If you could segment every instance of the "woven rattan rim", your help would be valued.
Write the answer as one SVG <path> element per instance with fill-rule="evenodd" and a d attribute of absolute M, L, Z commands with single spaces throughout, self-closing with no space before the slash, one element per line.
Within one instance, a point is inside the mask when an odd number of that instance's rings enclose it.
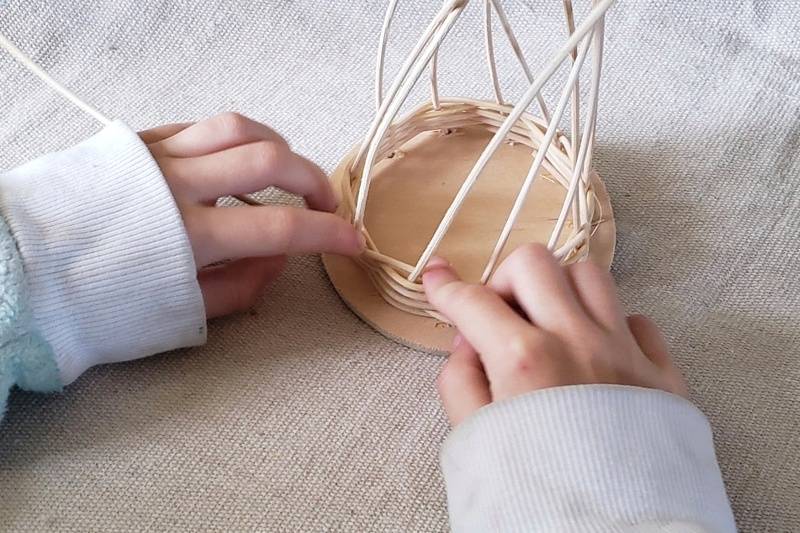
<path fill-rule="evenodd" d="M 438 107 L 429 102 L 395 122 L 389 129 L 377 152 L 376 165 L 381 161 L 402 156 L 402 147 L 417 136 L 427 132 L 451 133 L 465 127 L 481 127 L 492 133 L 496 132 L 511 110 L 510 106 L 485 101 L 452 98 L 440 100 Z M 394 307 L 413 314 L 432 317 L 442 321 L 447 320 L 435 311 L 426 300 L 422 284 L 408 279 L 415 266 L 381 252 L 378 245 L 371 237 L 368 229 L 364 227 L 367 245 L 365 252 L 358 260 L 385 301 Z M 581 190 L 582 198 L 579 202 L 587 208 L 574 210 L 569 224 L 570 231 L 562 237 L 560 246 L 554 252 L 563 263 L 576 262 L 586 256 L 591 235 L 603 220 L 602 208 L 590 183 Z M 553 181 L 568 190 L 573 170 L 574 154 L 568 138 L 559 132 L 557 143 L 551 143 L 545 151 L 542 165 Z M 532 156 L 538 152 L 546 133 L 545 120 L 526 113 L 512 126 L 505 142 L 521 144 L 532 148 Z M 342 216 L 353 219 L 362 172 L 358 169 L 350 169 L 350 180 L 342 180 L 340 194 L 342 201 L 339 212 Z"/>
<path fill-rule="evenodd" d="M 446 320 L 427 303 L 420 281 L 422 272 L 441 244 L 471 189 L 503 142 L 521 143 L 531 148 L 533 153 L 531 166 L 481 276 L 481 283 L 487 282 L 498 263 L 533 184 L 545 171 L 567 191 L 560 212 L 547 244 L 557 258 L 564 263 L 587 258 L 590 238 L 602 217 L 590 177 L 603 47 L 604 15 L 615 0 L 593 0 L 591 10 L 579 25 L 575 24 L 571 0 L 563 0 L 568 39 L 535 76 L 527 64 L 500 0 L 484 0 L 485 40 L 488 66 L 496 102 L 462 98 L 442 98 L 439 94 L 437 76 L 437 57 L 440 46 L 468 4 L 465 0 L 446 0 L 414 46 L 385 94 L 383 80 L 384 60 L 390 26 L 398 5 L 398 0 L 390 0 L 381 33 L 376 73 L 376 114 L 362 143 L 349 164 L 350 176 L 340 193 L 345 207 L 340 210 L 366 237 L 368 248 L 358 260 L 383 299 L 393 306 L 410 313 Z M 375 165 L 400 152 L 405 143 L 425 132 L 451 130 L 470 126 L 485 127 L 493 136 L 465 179 L 416 263 L 412 265 L 381 252 L 365 224 L 366 208 Z M 492 14 L 497 16 L 530 85 L 517 103 L 508 106 L 502 98 L 495 60 Z M 398 119 L 399 112 L 425 69 L 430 69 L 431 101 Z M 569 72 L 554 111 L 548 110 L 540 91 L 565 62 L 570 62 Z M 579 86 L 580 72 L 590 54 L 592 67 L 585 113 L 581 113 Z M 568 107 L 571 112 L 569 134 L 563 133 L 558 126 Z M 534 116 L 526 110 L 535 99 L 538 103 L 542 119 Z"/>

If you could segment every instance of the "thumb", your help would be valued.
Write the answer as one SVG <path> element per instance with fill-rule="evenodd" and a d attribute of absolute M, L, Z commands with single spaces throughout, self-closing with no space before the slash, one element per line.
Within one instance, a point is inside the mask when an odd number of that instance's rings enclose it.
<path fill-rule="evenodd" d="M 480 408 L 492 402 L 489 383 L 477 353 L 467 341 L 462 339 L 454 349 L 440 374 L 438 381 L 439 394 L 444 408 L 452 426 L 456 426 Z"/>

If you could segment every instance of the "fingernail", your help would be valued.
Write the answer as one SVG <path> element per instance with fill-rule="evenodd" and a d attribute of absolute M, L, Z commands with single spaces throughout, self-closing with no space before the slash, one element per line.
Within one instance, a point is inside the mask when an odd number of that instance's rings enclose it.
<path fill-rule="evenodd" d="M 423 274 L 423 284 L 427 292 L 434 291 L 443 286 L 459 280 L 458 275 L 446 261 L 442 260 L 436 261 L 433 265 L 429 264 Z"/>
<path fill-rule="evenodd" d="M 424 272 L 434 269 L 447 267 L 451 266 L 449 262 L 443 258 L 436 256 L 432 256 L 429 260 L 425 267 Z"/>

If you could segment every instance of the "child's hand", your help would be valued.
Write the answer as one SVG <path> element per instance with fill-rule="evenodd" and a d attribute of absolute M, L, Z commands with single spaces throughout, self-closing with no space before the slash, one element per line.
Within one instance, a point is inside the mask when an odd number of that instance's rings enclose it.
<path fill-rule="evenodd" d="M 437 258 L 431 261 L 423 279 L 429 301 L 458 327 L 460 335 L 439 379 L 440 396 L 453 426 L 484 405 L 539 389 L 576 384 L 621 384 L 660 389 L 686 397 L 688 393 L 682 376 L 671 360 L 664 338 L 653 322 L 642 316 L 625 317 L 611 274 L 591 263 L 580 263 L 561 268 L 545 246 L 529 245 L 516 250 L 499 268 L 487 287 L 462 282 L 446 261 Z"/>
<path fill-rule="evenodd" d="M 313 163 L 293 152 L 282 137 L 266 126 L 234 113 L 225 113 L 195 124 L 171 124 L 144 131 L 140 135 L 159 165 L 177 203 L 192 246 L 199 273 L 208 318 L 246 309 L 252 305 L 264 286 L 278 276 L 284 266 L 286 255 L 324 252 L 352 255 L 358 254 L 364 245 L 351 225 L 332 213 L 336 207 L 336 199 L 325 174 Z M 279 206 L 215 208 L 215 201 L 222 196 L 250 193 L 264 189 L 273 186 L 304 197 L 309 209 Z M 202 268 L 226 260 L 233 260 L 224 266 Z"/>

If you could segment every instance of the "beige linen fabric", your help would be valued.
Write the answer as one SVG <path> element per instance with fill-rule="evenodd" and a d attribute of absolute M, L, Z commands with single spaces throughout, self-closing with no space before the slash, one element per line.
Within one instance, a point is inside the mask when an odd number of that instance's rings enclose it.
<path fill-rule="evenodd" d="M 316 257 L 296 259 L 254 313 L 212 323 L 206 347 L 93 370 L 60 395 L 13 394 L 0 433 L 0 524 L 13 531 L 230 530 L 313 531 L 443 531 L 448 527 L 437 454 L 447 430 L 433 387 L 442 359 L 396 345 L 365 326 L 337 299 Z M 613 270 L 628 310 L 651 314 L 664 327 L 696 400 L 713 423 L 721 465 L 742 531 L 792 531 L 800 529 L 799 343 L 800 119 L 800 16 L 792 2 L 668 2 L 622 0 L 609 15 L 596 161 L 616 208 L 619 244 Z M 370 0 L 339 2 L 298 1 L 11 1 L 0 3 L 0 28 L 55 76 L 109 115 L 137 128 L 237 109 L 285 133 L 295 148 L 330 170 L 364 131 L 373 112 L 373 61 L 384 3 Z M 53 94 L 8 58 L 0 54 L 0 167 L 8 168 L 44 152 L 72 145 L 97 130 L 99 126 Z M 479 29 L 480 2 L 473 3 L 441 56 L 443 94 L 491 96 Z M 563 34 L 560 2 L 508 0 L 507 8 L 533 65 L 541 62 Z M 391 75 L 437 2 L 402 1 L 387 64 Z M 523 80 L 504 43 L 499 52 L 507 96 L 521 93 Z"/>

